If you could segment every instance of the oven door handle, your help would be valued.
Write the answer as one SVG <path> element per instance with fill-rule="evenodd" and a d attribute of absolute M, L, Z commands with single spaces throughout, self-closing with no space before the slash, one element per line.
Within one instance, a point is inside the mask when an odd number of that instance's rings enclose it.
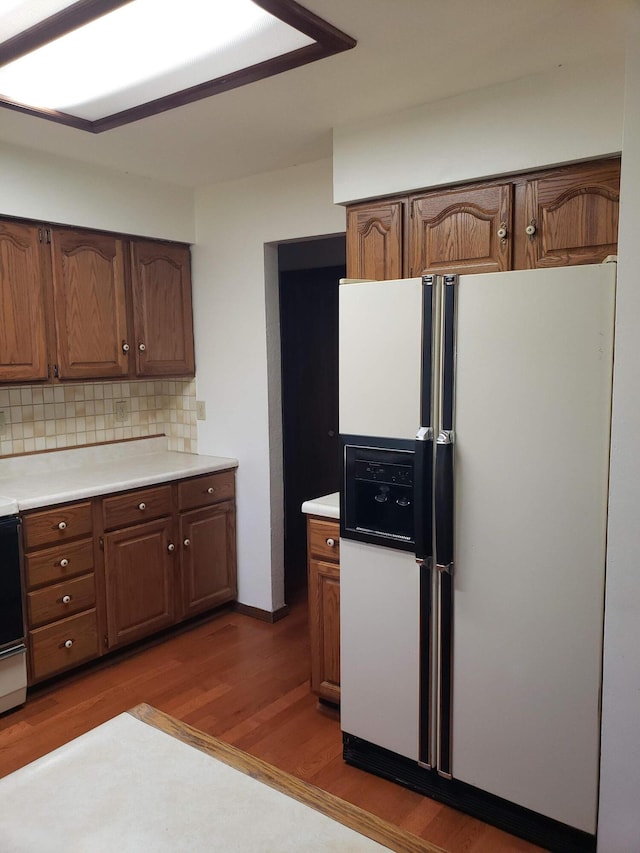
<path fill-rule="evenodd" d="M 19 654 L 22 654 L 26 652 L 26 647 L 24 643 L 20 644 L 4 650 L 0 652 L 0 661 L 5 660 Z"/>

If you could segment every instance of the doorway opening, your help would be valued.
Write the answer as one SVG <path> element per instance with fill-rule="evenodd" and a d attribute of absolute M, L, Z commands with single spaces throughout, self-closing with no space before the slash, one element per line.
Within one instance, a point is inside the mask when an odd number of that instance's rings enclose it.
<path fill-rule="evenodd" d="M 301 505 L 304 501 L 338 491 L 340 475 L 340 452 L 338 426 L 338 281 L 346 275 L 346 242 L 344 234 L 338 236 L 280 244 L 278 252 L 282 409 L 284 504 L 284 583 L 286 600 L 290 600 L 306 588 L 306 517 L 302 514 Z"/>

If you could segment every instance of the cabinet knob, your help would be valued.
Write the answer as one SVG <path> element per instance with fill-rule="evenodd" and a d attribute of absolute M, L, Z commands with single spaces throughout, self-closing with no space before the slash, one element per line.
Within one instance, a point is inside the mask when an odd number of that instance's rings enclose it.
<path fill-rule="evenodd" d="M 500 239 L 503 245 L 505 244 L 508 233 L 506 222 L 500 222 L 500 226 L 497 232 L 497 235 Z"/>
<path fill-rule="evenodd" d="M 122 350 L 124 353 L 128 353 L 130 350 L 130 346 L 127 342 L 123 341 L 122 344 Z"/>
<path fill-rule="evenodd" d="M 189 538 L 185 538 L 183 543 L 185 547 L 189 547 L 191 543 Z"/>
<path fill-rule="evenodd" d="M 532 218 L 529 225 L 526 225 L 525 232 L 531 240 L 536 233 L 537 229 L 537 224 L 536 220 Z"/>
<path fill-rule="evenodd" d="M 65 530 L 67 526 L 67 524 L 65 521 L 61 521 L 58 525 L 58 529 L 61 530 Z"/>
<path fill-rule="evenodd" d="M 64 647 L 68 649 L 72 647 L 73 645 L 73 640 L 71 639 L 67 639 L 64 643 Z"/>
<path fill-rule="evenodd" d="M 175 546 L 173 543 L 169 543 L 167 547 L 167 550 L 170 552 L 174 552 L 175 550 Z"/>
<path fill-rule="evenodd" d="M 67 594 L 67 595 L 62 596 L 62 598 L 61 600 L 63 604 L 67 604 L 71 602 L 71 596 Z"/>
<path fill-rule="evenodd" d="M 138 348 L 140 352 L 144 352 L 146 349 L 146 347 L 144 343 L 139 343 Z"/>
<path fill-rule="evenodd" d="M 327 546 L 332 547 L 334 547 L 336 543 L 334 539 L 332 538 L 327 538 L 326 541 Z"/>
<path fill-rule="evenodd" d="M 213 487 L 209 487 L 206 489 L 206 493 L 209 494 L 214 494 L 215 490 L 215 488 Z"/>
<path fill-rule="evenodd" d="M 69 564 L 69 560 L 66 558 L 62 558 L 60 561 L 60 566 L 64 568 L 68 566 Z"/>
<path fill-rule="evenodd" d="M 146 508 L 146 504 L 143 502 L 142 502 L 138 505 L 138 509 L 143 512 Z"/>

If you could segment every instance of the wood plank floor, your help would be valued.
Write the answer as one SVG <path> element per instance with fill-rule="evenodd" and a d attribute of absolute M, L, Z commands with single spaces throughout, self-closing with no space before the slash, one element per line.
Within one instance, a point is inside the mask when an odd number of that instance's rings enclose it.
<path fill-rule="evenodd" d="M 540 849 L 428 798 L 343 763 L 338 717 L 318 711 L 316 700 L 309 690 L 307 614 L 304 599 L 292 603 L 289 615 L 274 626 L 234 612 L 225 613 L 156 642 L 72 674 L 30 692 L 26 706 L 0 716 L 0 777 L 14 770 L 139 703 L 145 702 L 421 837 L 451 853 L 531 853 Z"/>

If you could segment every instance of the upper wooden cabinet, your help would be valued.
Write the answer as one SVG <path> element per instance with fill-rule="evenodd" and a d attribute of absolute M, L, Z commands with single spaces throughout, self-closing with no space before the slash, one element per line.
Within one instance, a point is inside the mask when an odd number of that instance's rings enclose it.
<path fill-rule="evenodd" d="M 406 198 L 385 200 L 356 205 L 347 209 L 347 277 L 378 279 L 417 276 L 430 272 L 472 273 L 599 262 L 616 253 L 620 162 L 618 158 L 552 169 L 453 188 L 412 194 Z M 399 273 L 382 260 L 405 257 Z"/>
<path fill-rule="evenodd" d="M 120 377 L 128 374 L 127 333 L 123 240 L 110 235 L 64 229 L 51 229 L 53 299 L 55 323 L 58 377 L 62 379 Z"/>
<path fill-rule="evenodd" d="M 347 212 L 347 270 L 349 277 L 382 280 L 402 277 L 403 267 L 403 202 L 396 202 L 385 202 L 349 208 Z"/>
<path fill-rule="evenodd" d="M 0 383 L 53 380 L 116 379 L 125 377 L 194 376 L 195 369 L 191 298 L 190 251 L 187 245 L 131 238 L 120 235 L 62 227 L 53 227 L 0 219 Z"/>
<path fill-rule="evenodd" d="M 180 375 L 193 375 L 195 371 L 191 294 L 190 253 L 188 247 L 174 244 L 163 244 L 151 241 L 135 240 L 131 244 L 131 267 L 136 375 L 141 376 Z"/>
<path fill-rule="evenodd" d="M 16 222 L 0 221 L 0 379 L 7 381 L 27 381 L 46 380 L 48 375 L 47 340 L 43 288 L 46 260 L 40 240 L 40 230 L 37 226 Z"/>
<path fill-rule="evenodd" d="M 533 178 L 526 182 L 524 192 L 524 222 L 518 222 L 518 232 L 523 244 L 524 268 L 542 268 L 585 263 L 598 263 L 617 250 L 620 165 L 618 160 L 570 167 Z"/>
<path fill-rule="evenodd" d="M 410 276 L 439 271 L 473 273 L 502 271 L 511 268 L 511 246 L 508 238 L 512 219 L 512 185 L 506 183 L 475 188 L 424 194 L 410 199 L 410 257 L 409 272 Z"/>

